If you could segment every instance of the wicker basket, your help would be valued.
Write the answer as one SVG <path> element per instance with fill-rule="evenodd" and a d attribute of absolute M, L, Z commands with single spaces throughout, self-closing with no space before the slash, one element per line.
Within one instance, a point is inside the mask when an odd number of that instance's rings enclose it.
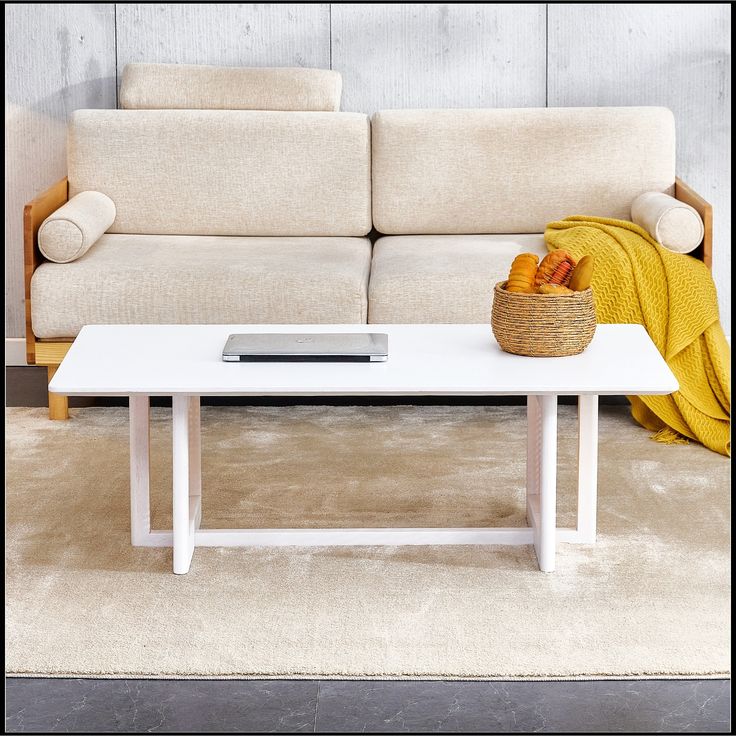
<path fill-rule="evenodd" d="M 495 284 L 492 311 L 492 331 L 502 350 L 514 354 L 537 357 L 553 357 L 580 354 L 592 340 L 596 326 L 593 294 L 590 288 L 572 295 L 550 295 L 509 292 L 505 290 L 506 281 Z"/>

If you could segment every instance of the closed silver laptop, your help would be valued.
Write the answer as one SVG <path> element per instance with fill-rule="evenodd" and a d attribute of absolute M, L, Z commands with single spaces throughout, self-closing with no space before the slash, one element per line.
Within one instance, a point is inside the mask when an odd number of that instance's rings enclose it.
<path fill-rule="evenodd" d="M 230 334 L 223 351 L 222 360 L 230 362 L 250 362 L 254 361 L 267 362 L 313 361 L 332 362 L 365 362 L 386 361 L 388 357 L 388 335 L 383 333 L 260 333 L 258 334 Z"/>

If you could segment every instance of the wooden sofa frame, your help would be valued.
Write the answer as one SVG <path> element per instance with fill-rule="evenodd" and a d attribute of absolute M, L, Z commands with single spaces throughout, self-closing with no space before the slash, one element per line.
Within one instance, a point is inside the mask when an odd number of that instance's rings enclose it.
<path fill-rule="evenodd" d="M 48 216 L 68 201 L 68 181 L 65 177 L 24 206 L 24 255 L 26 334 L 27 359 L 28 365 L 47 366 L 49 383 L 75 338 L 38 339 L 33 333 L 31 323 L 31 279 L 36 269 L 45 260 L 38 249 L 37 236 L 39 227 Z M 698 210 L 704 222 L 704 238 L 699 248 L 691 254 L 702 260 L 708 268 L 712 267 L 712 206 L 678 177 L 675 182 L 674 197 Z M 59 420 L 68 418 L 68 397 L 60 395 L 48 393 L 49 418 Z"/>

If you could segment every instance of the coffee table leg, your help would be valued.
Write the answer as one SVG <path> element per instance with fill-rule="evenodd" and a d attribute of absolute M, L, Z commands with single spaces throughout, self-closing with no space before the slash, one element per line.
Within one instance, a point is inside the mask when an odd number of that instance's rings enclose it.
<path fill-rule="evenodd" d="M 544 572 L 553 572 L 555 568 L 556 534 L 556 474 L 557 452 L 557 397 L 545 395 L 538 398 L 541 410 L 540 485 L 540 509 L 538 525 L 535 530 L 534 543 L 540 569 Z"/>
<path fill-rule="evenodd" d="M 597 475 L 598 433 L 598 395 L 579 395 L 578 400 L 578 518 L 577 523 L 578 541 L 582 543 L 594 543 L 596 539 Z"/>
<path fill-rule="evenodd" d="M 190 435 L 191 405 L 192 397 L 184 395 L 174 395 L 172 401 L 173 427 L 173 570 L 174 574 L 186 574 L 189 570 L 194 548 L 194 524 L 190 524 Z"/>
<path fill-rule="evenodd" d="M 149 395 L 133 395 L 129 397 L 130 447 L 130 500 L 131 522 L 131 545 L 136 546 L 144 546 L 150 533 L 150 406 Z"/>
<path fill-rule="evenodd" d="M 201 520 L 201 435 L 200 396 L 191 396 L 189 404 L 189 491 L 190 503 L 194 508 L 190 510 L 190 515 L 194 515 L 194 529 L 199 528 Z"/>
<path fill-rule="evenodd" d="M 539 508 L 540 472 L 541 419 L 541 410 L 538 396 L 530 394 L 527 398 L 527 449 L 526 482 L 526 497 L 527 521 L 530 526 L 535 526 Z"/>

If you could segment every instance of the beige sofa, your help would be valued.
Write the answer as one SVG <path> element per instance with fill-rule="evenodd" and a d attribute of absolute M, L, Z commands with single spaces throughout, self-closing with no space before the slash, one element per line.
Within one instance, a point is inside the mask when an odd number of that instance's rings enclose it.
<path fill-rule="evenodd" d="M 203 80 L 207 95 L 184 85 L 185 97 L 162 82 L 154 96 L 156 69 L 136 68 L 121 91 L 124 104 L 147 109 L 79 110 L 71 118 L 68 142 L 68 177 L 25 207 L 28 363 L 48 366 L 51 376 L 82 325 L 98 323 L 476 323 L 489 321 L 493 284 L 505 277 L 512 258 L 521 251 L 545 252 L 542 234 L 546 223 L 576 213 L 628 219 L 632 201 L 644 191 L 669 192 L 693 205 L 709 223 L 710 206 L 675 178 L 675 134 L 672 114 L 664 108 L 584 108 L 381 111 L 372 116 L 334 111 L 340 87 L 331 76 L 316 79 L 323 93 L 302 99 L 319 110 L 237 110 L 225 79 L 213 93 L 212 78 Z M 90 245 L 82 231 L 80 257 L 59 264 L 46 260 L 39 251 L 38 233 L 41 223 L 70 198 L 88 190 L 104 194 L 113 214 L 104 234 Z M 50 397 L 51 417 L 67 417 L 64 397 Z M 710 260 L 710 228 L 698 256 Z M 62 211 L 60 229 L 70 227 Z M 202 104 L 216 109 L 189 109 Z M 284 98 L 294 93 L 286 84 Z"/>

